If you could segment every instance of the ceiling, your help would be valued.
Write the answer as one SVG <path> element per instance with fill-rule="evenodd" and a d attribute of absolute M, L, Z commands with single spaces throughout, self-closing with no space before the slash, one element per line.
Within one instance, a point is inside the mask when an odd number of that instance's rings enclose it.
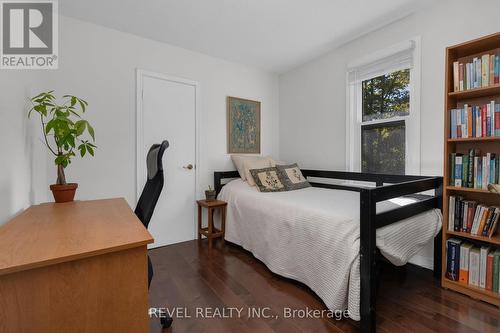
<path fill-rule="evenodd" d="M 278 73 L 284 72 L 310 60 L 337 46 L 405 16 L 433 1 L 430 0 L 223 0 L 59 0 L 59 9 L 61 14 L 140 36 L 174 45 L 194 51 Z"/>

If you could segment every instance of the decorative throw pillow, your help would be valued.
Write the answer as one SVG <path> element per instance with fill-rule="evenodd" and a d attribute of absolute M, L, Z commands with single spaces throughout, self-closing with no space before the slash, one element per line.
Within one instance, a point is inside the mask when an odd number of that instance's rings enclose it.
<path fill-rule="evenodd" d="M 260 192 L 278 192 L 285 191 L 286 189 L 278 174 L 278 170 L 274 167 L 267 167 L 269 168 L 255 169 L 249 170 Z"/>
<path fill-rule="evenodd" d="M 252 160 L 261 159 L 265 157 L 254 155 L 249 155 L 251 156 L 243 155 L 231 155 L 231 159 L 241 178 L 245 182 L 246 178 L 244 167 L 244 162 L 248 160 Z"/>
<path fill-rule="evenodd" d="M 258 159 L 253 159 L 245 160 L 243 165 L 244 167 L 245 178 L 250 186 L 255 186 L 256 184 L 252 175 L 249 170 L 255 169 L 259 169 L 271 167 L 271 162 L 269 158 L 260 158 Z"/>
<path fill-rule="evenodd" d="M 278 170 L 280 178 L 281 178 L 285 186 L 287 191 L 300 189 L 309 187 L 311 186 L 307 180 L 303 175 L 301 171 L 296 163 L 288 165 L 277 165 L 276 168 Z"/>

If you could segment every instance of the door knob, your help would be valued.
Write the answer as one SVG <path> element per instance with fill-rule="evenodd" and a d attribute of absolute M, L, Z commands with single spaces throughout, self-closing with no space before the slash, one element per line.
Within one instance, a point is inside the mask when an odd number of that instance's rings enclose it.
<path fill-rule="evenodd" d="M 191 164 L 187 164 L 189 165 L 183 166 L 184 169 L 191 170 L 193 169 L 193 165 Z"/>

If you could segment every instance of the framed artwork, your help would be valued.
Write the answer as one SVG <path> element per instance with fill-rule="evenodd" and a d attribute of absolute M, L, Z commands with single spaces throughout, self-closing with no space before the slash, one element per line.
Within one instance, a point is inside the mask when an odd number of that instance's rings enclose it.
<path fill-rule="evenodd" d="M 261 150 L 260 143 L 261 128 L 260 119 L 260 102 L 228 96 L 227 99 L 227 121 L 228 153 L 231 154 L 235 153 L 244 154 L 260 154 Z"/>

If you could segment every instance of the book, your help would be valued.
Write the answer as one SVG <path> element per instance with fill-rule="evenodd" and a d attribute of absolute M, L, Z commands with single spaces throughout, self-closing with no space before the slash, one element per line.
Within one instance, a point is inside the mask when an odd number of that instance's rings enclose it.
<path fill-rule="evenodd" d="M 482 233 L 482 236 L 488 236 L 489 232 L 490 227 L 491 228 L 493 221 L 494 217 L 495 209 L 494 207 L 489 207 L 488 209 L 487 220 L 485 224 L 485 226 Z"/>
<path fill-rule="evenodd" d="M 455 161 L 455 177 L 454 186 L 457 187 L 461 187 L 462 185 L 462 166 L 463 168 L 462 161 L 462 154 L 456 154 Z"/>
<path fill-rule="evenodd" d="M 459 64 L 458 80 L 458 89 L 459 91 L 464 90 L 465 86 L 465 77 L 464 64 Z"/>
<path fill-rule="evenodd" d="M 463 199 L 462 197 L 458 197 L 455 202 L 455 204 L 454 211 L 455 209 L 454 218 L 454 231 L 461 231 L 461 226 L 462 222 L 461 217 L 462 219 L 462 212 L 461 208 Z"/>
<path fill-rule="evenodd" d="M 476 57 L 474 58 L 475 68 L 475 77 L 474 88 L 478 88 L 482 87 L 482 69 L 481 58 Z"/>
<path fill-rule="evenodd" d="M 464 107 L 465 111 L 466 109 L 467 117 L 466 123 L 467 125 L 467 137 L 469 138 L 473 137 L 473 117 L 472 106 L 465 104 Z"/>
<path fill-rule="evenodd" d="M 477 202 L 473 201 L 469 201 L 467 207 L 467 219 L 466 228 L 465 232 L 469 232 L 470 233 L 472 229 L 472 222 L 474 219 L 474 214 L 476 210 Z"/>
<path fill-rule="evenodd" d="M 489 215 L 489 210 L 487 207 L 483 207 L 483 211 L 481 216 L 480 218 L 479 227 L 477 233 L 477 235 L 482 235 L 482 233 Z"/>
<path fill-rule="evenodd" d="M 489 231 L 488 232 L 488 237 L 491 238 L 496 232 L 497 228 L 500 218 L 500 208 L 496 206 L 495 211 L 492 221 L 492 225 Z"/>
<path fill-rule="evenodd" d="M 449 209 L 448 230 L 450 231 L 454 231 L 454 223 L 455 205 L 455 196 L 451 195 L 449 197 Z"/>
<path fill-rule="evenodd" d="M 487 135 L 487 111 L 484 105 L 480 107 L 481 113 L 481 135 L 482 137 L 486 137 Z"/>
<path fill-rule="evenodd" d="M 469 202 L 465 200 L 461 202 L 460 210 L 461 208 L 461 222 L 460 220 L 461 227 L 461 231 L 463 232 L 467 232 L 467 222 L 468 208 Z"/>
<path fill-rule="evenodd" d="M 467 187 L 472 188 L 474 187 L 474 180 L 473 176 L 474 172 L 474 163 L 475 151 L 474 149 L 470 149 L 469 152 L 469 161 L 468 174 Z"/>
<path fill-rule="evenodd" d="M 469 165 L 469 156 L 468 154 L 464 154 L 462 157 L 462 182 L 461 182 L 463 187 L 469 187 L 468 184 L 468 177 L 469 169 L 468 171 Z"/>
<path fill-rule="evenodd" d="M 459 268 L 459 282 L 466 285 L 469 283 L 469 257 L 470 251 L 473 245 L 470 243 L 462 243 L 460 246 L 460 254 L 459 259 L 460 263 Z"/>
<path fill-rule="evenodd" d="M 495 180 L 496 170 L 498 167 L 496 164 L 496 154 L 492 153 L 491 155 L 490 153 L 489 168 L 489 178 L 488 183 L 490 184 L 495 183 Z"/>
<path fill-rule="evenodd" d="M 483 54 L 481 60 L 481 87 L 487 87 L 489 84 L 489 75 L 490 71 L 489 69 L 490 59 L 490 55 L 488 54 Z"/>
<path fill-rule="evenodd" d="M 460 89 L 459 80 L 459 65 L 458 61 L 455 61 L 453 64 L 453 69 L 454 87 L 454 91 L 458 91 L 462 89 Z M 462 87 L 463 85 L 463 79 L 462 81 Z"/>
<path fill-rule="evenodd" d="M 489 105 L 490 113 L 490 124 L 491 122 L 490 131 L 489 129 L 490 136 L 495 136 L 495 128 L 496 124 L 495 113 L 495 105 L 496 105 L 495 101 L 491 101 Z"/>
<path fill-rule="evenodd" d="M 496 84 L 500 84 L 500 55 L 496 55 L 495 58 L 495 74 L 494 83 Z"/>
<path fill-rule="evenodd" d="M 470 249 L 469 254 L 469 285 L 476 286 L 474 287 L 479 287 L 479 271 L 480 253 L 479 248 L 474 247 Z"/>
<path fill-rule="evenodd" d="M 494 252 L 493 263 L 493 270 L 492 287 L 492 291 L 498 293 L 499 291 L 499 279 L 500 259 L 500 249 L 498 249 Z"/>
<path fill-rule="evenodd" d="M 496 103 L 498 104 L 495 104 L 495 136 L 500 136 L 500 103 Z M 500 67 L 500 64 L 499 65 Z"/>
<path fill-rule="evenodd" d="M 487 257 L 490 250 L 490 246 L 482 246 L 480 249 L 480 253 L 479 272 L 479 287 L 485 289 L 486 287 L 486 282 L 487 262 Z"/>
<path fill-rule="evenodd" d="M 446 249 L 447 247 L 447 267 L 445 275 L 449 280 L 458 281 L 459 275 L 460 252 L 460 248 L 461 240 L 456 238 L 450 238 L 447 241 Z M 497 288 L 498 286 L 498 277 L 497 279 Z M 497 268 L 497 274 L 498 272 L 498 266 Z"/>
<path fill-rule="evenodd" d="M 478 205 L 475 213 L 472 227 L 471 231 L 471 235 L 477 235 L 477 232 L 478 230 L 481 217 L 484 207 L 483 205 Z"/>
<path fill-rule="evenodd" d="M 495 74 L 494 69 L 495 59 L 495 55 L 493 54 L 494 55 L 489 55 L 489 84 L 487 85 L 494 85 L 494 76 Z"/>
<path fill-rule="evenodd" d="M 489 176 L 489 165 L 488 165 L 490 160 L 488 156 L 483 156 L 482 159 L 482 163 L 481 168 L 482 172 L 481 179 L 481 184 L 480 188 L 485 189 L 487 189 L 487 187 Z"/>
<path fill-rule="evenodd" d="M 494 253 L 491 249 L 488 253 L 487 257 L 486 274 L 486 285 L 485 289 L 492 291 L 493 279 L 493 267 Z"/>

